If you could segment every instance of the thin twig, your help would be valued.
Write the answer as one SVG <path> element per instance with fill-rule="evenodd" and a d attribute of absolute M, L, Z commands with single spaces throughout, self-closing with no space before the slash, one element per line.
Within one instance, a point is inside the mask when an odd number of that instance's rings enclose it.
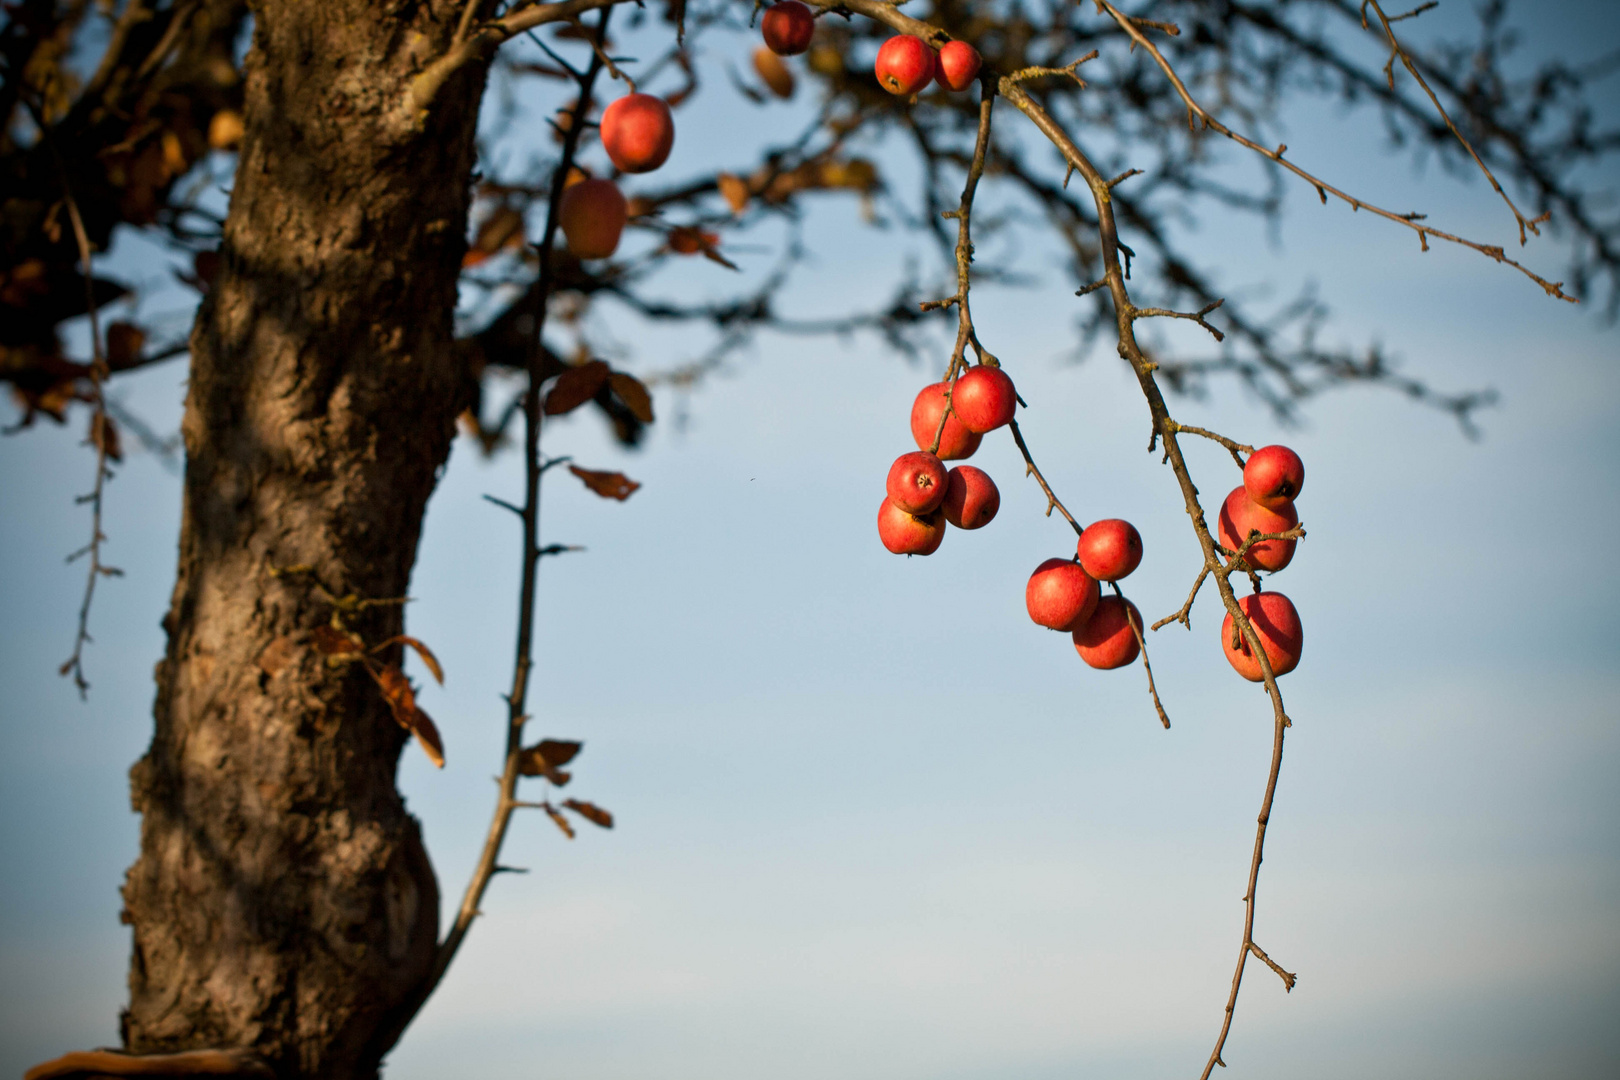
<path fill-rule="evenodd" d="M 1066 508 L 1054 493 L 1050 485 L 1034 461 L 1015 419 L 1008 424 L 1016 444 L 1026 463 L 1026 475 L 1033 475 L 1049 502 L 1046 511 L 1047 517 L 1055 509 L 1069 522 L 1077 535 L 1083 532 L 1083 527 Z"/>
<path fill-rule="evenodd" d="M 68 171 L 42 110 L 29 101 L 27 105 L 50 151 L 62 185 L 63 197 L 77 245 L 84 282 L 92 350 L 92 362 L 89 367 L 91 416 L 90 440 L 95 449 L 95 477 L 92 491 L 79 499 L 91 506 L 91 537 L 88 545 L 67 557 L 70 562 L 81 556 L 88 556 L 86 583 L 78 614 L 76 635 L 72 655 L 58 668 L 61 676 L 71 675 L 82 700 L 91 686 L 84 675 L 83 650 L 92 640 L 87 628 L 97 582 L 103 576 L 121 576 L 122 570 L 104 564 L 101 559 L 102 547 L 107 538 L 102 527 L 104 485 L 111 472 L 107 466 L 108 452 L 113 440 L 103 389 L 104 382 L 110 373 L 101 335 L 96 297 L 91 246 L 77 201 L 73 194 Z"/>
<path fill-rule="evenodd" d="M 1398 57 L 1406 69 L 1423 89 L 1448 128 L 1467 151 L 1514 215 L 1519 230 L 1521 247 L 1527 243 L 1527 232 L 1540 236 L 1539 225 L 1551 218 L 1550 210 L 1533 219 L 1527 218 L 1508 195 L 1472 145 L 1455 124 L 1409 54 L 1396 38 L 1390 23 L 1415 16 L 1434 4 L 1426 4 L 1393 19 L 1386 16 L 1378 0 L 1363 0 L 1361 13 L 1363 28 L 1370 29 L 1366 15 L 1369 4 L 1376 13 L 1392 51 L 1384 69 L 1390 90 L 1394 90 L 1394 61 Z"/>
<path fill-rule="evenodd" d="M 1109 582 L 1114 593 L 1125 605 L 1126 621 L 1137 641 L 1148 683 L 1148 688 L 1156 711 L 1165 730 L 1170 729 L 1171 723 L 1157 692 L 1142 628 L 1132 613 L 1132 609 L 1116 582 Z"/>
<path fill-rule="evenodd" d="M 436 952 L 434 968 L 421 998 L 425 1000 L 444 975 L 478 913 L 480 901 L 493 876 L 516 803 L 524 726 L 529 718 L 524 711 L 532 668 L 538 563 L 544 551 L 538 543 L 540 482 L 546 467 L 557 462 L 543 462 L 540 455 L 541 400 L 538 392 L 543 351 L 541 341 L 551 286 L 559 207 L 568 172 L 573 164 L 595 80 L 605 65 L 600 51 L 612 10 L 605 7 L 594 32 L 598 49 L 579 81 L 579 94 L 552 181 L 545 227 L 537 247 L 540 261 L 528 371 L 530 382 L 524 397 L 525 439 L 525 502 L 521 512 L 523 524 L 519 619 L 512 686 L 506 698 L 508 710 L 504 765 L 497 803 L 483 848 L 454 923 Z"/>
<path fill-rule="evenodd" d="M 1332 185 L 1294 164 L 1283 156 L 1286 147 L 1268 148 L 1231 130 L 1215 118 L 1194 99 L 1177 73 L 1160 51 L 1131 21 L 1107 0 L 1095 0 L 1098 10 L 1108 13 L 1139 44 L 1147 50 L 1170 81 L 1188 109 L 1189 127 L 1196 127 L 1196 122 L 1268 158 L 1307 182 L 1316 190 L 1325 205 L 1330 194 L 1357 210 L 1365 210 L 1375 215 L 1408 227 L 1418 235 L 1423 250 L 1427 252 L 1429 238 L 1457 244 L 1477 251 L 1498 262 L 1514 268 L 1541 286 L 1548 295 L 1572 303 L 1578 303 L 1579 299 L 1564 293 L 1561 282 L 1551 282 L 1506 255 L 1502 247 L 1477 242 L 1421 224 L 1422 215 L 1397 213 L 1371 204 Z"/>
<path fill-rule="evenodd" d="M 944 406 L 929 452 L 937 454 L 947 422 L 952 414 L 952 396 L 956 382 L 965 367 L 965 350 L 970 339 L 977 345 L 969 305 L 970 273 L 973 251 L 971 236 L 971 215 L 974 196 L 985 166 L 989 145 L 995 88 L 989 78 L 981 81 L 981 96 L 975 148 L 957 210 L 946 215 L 957 219 L 958 235 L 955 253 L 957 292 L 940 306 L 956 305 L 958 315 L 957 335 L 945 378 Z M 984 360 L 983 350 L 979 348 L 980 360 Z"/>

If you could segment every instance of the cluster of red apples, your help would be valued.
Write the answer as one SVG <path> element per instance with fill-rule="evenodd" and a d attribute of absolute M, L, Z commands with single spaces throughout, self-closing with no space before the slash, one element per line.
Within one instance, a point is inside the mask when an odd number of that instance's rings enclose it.
<path fill-rule="evenodd" d="M 970 368 L 950 386 L 945 381 L 925 387 L 914 400 L 910 421 L 912 433 L 919 450 L 898 456 L 889 470 L 886 494 L 878 514 L 879 536 L 886 548 L 895 554 L 930 555 L 941 545 L 947 524 L 969 530 L 986 526 L 999 510 L 1000 494 L 990 476 L 978 468 L 964 465 L 945 470 L 944 461 L 966 459 L 976 451 L 984 434 L 1011 421 L 1018 401 L 1012 381 L 999 367 L 980 366 Z"/>
<path fill-rule="evenodd" d="M 914 35 L 900 35 L 886 40 L 877 53 L 874 69 L 879 83 L 891 93 L 902 96 L 916 95 L 934 81 L 949 91 L 963 91 L 977 78 L 982 62 L 978 51 L 966 42 L 950 40 L 936 52 L 926 41 Z M 814 14 L 808 6 L 796 0 L 782 0 L 766 10 L 761 23 L 762 34 L 767 47 L 779 55 L 795 55 L 808 50 L 814 31 Z"/>
<path fill-rule="evenodd" d="M 948 525 L 971 530 L 989 524 L 999 508 L 1000 494 L 988 474 L 968 464 L 946 469 L 944 462 L 968 458 L 976 451 L 984 434 L 1011 421 L 1018 399 L 1012 381 L 999 367 L 971 367 L 951 385 L 943 381 L 926 387 L 914 399 L 910 425 L 918 450 L 900 455 L 891 465 L 877 521 L 881 542 L 893 554 L 930 555 L 940 547 Z M 1079 657 L 1092 668 L 1113 669 L 1129 665 L 1139 657 L 1144 626 L 1139 610 L 1121 595 L 1102 596 L 1100 582 L 1115 583 L 1132 573 L 1142 561 L 1143 547 L 1138 529 L 1122 519 L 1105 519 L 1083 529 L 1073 558 L 1048 558 L 1037 567 L 1025 587 L 1026 609 L 1036 624 L 1069 634 Z M 1303 486 L 1303 464 L 1293 450 L 1270 445 L 1254 453 L 1244 467 L 1244 482 L 1226 498 L 1219 519 L 1220 544 L 1237 553 L 1251 535 L 1285 533 L 1299 521 L 1292 502 Z M 1280 593 L 1259 592 L 1238 601 L 1268 657 L 1274 675 L 1280 676 L 1296 668 L 1302 651 L 1302 627 L 1292 603 Z M 1223 650 L 1233 668 L 1250 681 L 1262 681 L 1260 663 L 1228 614 L 1222 627 Z M 1242 559 L 1249 568 L 1276 572 L 1291 561 L 1297 540 L 1275 539 L 1252 542 Z"/>
<path fill-rule="evenodd" d="M 1243 483 L 1226 497 L 1217 521 L 1220 544 L 1236 554 L 1253 534 L 1272 535 L 1289 532 L 1299 523 L 1294 503 L 1305 481 L 1302 460 L 1288 447 L 1273 445 L 1254 451 L 1243 468 Z M 1252 625 L 1276 677 L 1287 673 L 1298 665 L 1302 648 L 1302 625 L 1292 602 L 1280 592 L 1256 592 L 1237 601 Z M 1246 679 L 1256 682 L 1264 680 L 1259 660 L 1228 614 L 1222 626 L 1222 645 L 1229 663 Z M 1296 539 L 1273 539 L 1254 542 L 1241 557 L 1249 568 L 1276 573 L 1291 563 L 1297 543 Z"/>

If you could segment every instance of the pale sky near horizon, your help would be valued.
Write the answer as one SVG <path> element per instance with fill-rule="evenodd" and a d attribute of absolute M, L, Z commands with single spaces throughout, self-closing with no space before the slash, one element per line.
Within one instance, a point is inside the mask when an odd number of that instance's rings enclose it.
<path fill-rule="evenodd" d="M 1158 728 L 1138 669 L 1095 673 L 1022 612 L 1023 581 L 1037 562 L 1073 551 L 1005 435 L 990 436 L 975 460 L 1002 488 L 1000 516 L 980 533 L 953 533 L 928 560 L 888 556 L 873 525 L 887 462 L 908 447 L 906 410 L 934 366 L 911 366 L 868 337 L 845 342 L 769 336 L 683 401 L 660 389 L 647 447 L 625 453 L 585 414 L 547 430 L 546 448 L 645 483 L 623 506 L 548 477 L 544 539 L 588 548 L 543 566 L 536 733 L 586 740 L 570 793 L 610 807 L 619 824 L 568 843 L 542 819 L 519 821 L 504 860 L 533 872 L 497 879 L 457 967 L 388 1061 L 388 1079 L 733 1080 L 968 1080 L 1187 1077 L 1201 1067 L 1215 1037 L 1241 929 L 1243 881 L 1270 748 L 1269 707 L 1220 657 L 1212 600 L 1148 642 L 1174 728 Z M 1194 239 L 1238 292 L 1269 282 L 1280 300 L 1311 280 L 1335 311 L 1329 341 L 1385 344 L 1409 372 L 1448 389 L 1496 387 L 1479 442 L 1385 390 L 1344 390 L 1311 403 L 1303 428 L 1286 431 L 1234 387 L 1170 403 L 1177 417 L 1255 443 L 1287 441 L 1308 464 L 1300 512 L 1311 534 L 1274 586 L 1294 599 L 1306 624 L 1305 662 L 1281 684 L 1294 718 L 1260 891 L 1258 942 L 1300 978 L 1293 993 L 1252 964 L 1225 1057 L 1234 1079 L 1579 1080 L 1620 1075 L 1620 512 L 1620 330 L 1474 254 L 1440 248 L 1422 255 L 1407 233 L 1292 190 L 1277 244 L 1251 225 L 1205 220 Z M 128 947 L 115 892 L 137 843 L 124 772 L 145 747 L 178 521 L 179 479 L 148 454 L 133 454 L 108 491 L 109 558 L 127 572 L 98 592 L 87 704 L 54 671 L 69 649 L 82 576 L 61 557 L 82 543 L 87 462 L 78 422 L 0 440 L 0 686 L 0 867 L 0 1078 L 67 1050 L 115 1043 Z M 407 623 L 445 661 L 447 685 L 422 690 L 448 744 L 443 772 L 408 747 L 399 778 L 435 859 L 447 918 L 476 855 L 493 797 L 515 604 L 516 530 L 480 496 L 520 490 L 516 456 L 485 460 L 461 440 L 430 508 Z M 1148 417 L 1130 377 L 1104 348 L 1073 364 L 1075 300 L 1035 248 L 1050 285 L 975 293 L 979 328 L 1031 405 L 1019 420 L 1037 458 L 1079 518 L 1128 517 L 1143 531 L 1147 558 L 1126 589 L 1151 620 L 1179 606 L 1198 564 L 1172 476 L 1145 448 Z M 1485 185 L 1422 174 L 1383 155 L 1373 119 L 1295 105 L 1289 152 L 1389 206 L 1427 208 L 1439 226 L 1504 243 L 1513 223 Z M 811 238 L 848 237 L 847 247 L 819 250 L 786 302 L 802 313 L 838 311 L 884 297 L 907 257 L 933 258 L 923 239 L 862 229 L 852 200 L 824 200 L 810 219 Z M 799 120 L 796 103 L 682 127 L 669 175 L 677 176 Z M 1620 43 L 1620 16 L 1608 5 L 1556 4 L 1528 45 L 1585 59 Z M 171 363 L 119 384 L 126 405 L 165 433 L 177 426 L 185 371 Z M 699 347 L 690 333 L 647 342 L 598 313 L 600 337 L 635 347 L 632 371 L 671 367 Z M 1238 480 L 1224 452 L 1199 444 L 1189 452 L 1207 507 Z M 694 296 L 733 287 L 724 269 L 694 262 L 680 285 Z M 1526 257 L 1557 277 L 1564 254 L 1548 241 Z M 763 250 L 738 257 L 747 274 L 771 265 Z"/>

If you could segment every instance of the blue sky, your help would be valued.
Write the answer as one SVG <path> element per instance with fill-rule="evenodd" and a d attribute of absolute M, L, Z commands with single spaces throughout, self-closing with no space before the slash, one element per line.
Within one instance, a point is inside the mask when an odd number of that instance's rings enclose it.
<path fill-rule="evenodd" d="M 860 338 L 845 342 L 768 337 L 681 403 L 664 390 L 646 449 L 621 452 L 588 415 L 555 422 L 546 450 L 630 473 L 646 486 L 622 506 L 548 478 L 545 539 L 587 547 L 543 567 L 535 713 L 540 733 L 586 740 L 571 793 L 612 808 L 619 827 L 566 842 L 542 819 L 519 821 L 505 859 L 533 872 L 497 880 L 457 967 L 389 1061 L 387 1077 L 960 1079 L 1184 1076 L 1201 1066 L 1215 1034 L 1241 927 L 1243 881 L 1270 744 L 1269 708 L 1221 659 L 1211 601 L 1149 642 L 1174 729 L 1156 723 L 1138 669 L 1095 673 L 1022 613 L 1022 583 L 1038 561 L 1073 550 L 1002 434 L 974 458 L 1002 487 L 999 519 L 922 560 L 888 556 L 873 527 L 887 462 L 906 449 L 910 398 L 934 374 Z M 1262 884 L 1258 941 L 1301 979 L 1293 994 L 1253 967 L 1225 1058 L 1242 1077 L 1584 1078 L 1620 1072 L 1620 585 L 1611 550 L 1620 519 L 1620 333 L 1467 251 L 1419 251 L 1406 233 L 1293 191 L 1277 244 L 1249 225 L 1205 221 L 1195 241 L 1222 262 L 1233 288 L 1314 282 L 1336 310 L 1330 340 L 1386 343 L 1410 371 L 1449 389 L 1493 385 L 1503 396 L 1471 443 L 1443 418 L 1381 391 L 1351 390 L 1313 403 L 1304 428 L 1285 432 L 1233 387 L 1172 411 L 1249 442 L 1287 441 L 1308 464 L 1300 514 L 1311 534 L 1275 585 L 1299 606 L 1308 632 L 1303 665 L 1282 684 L 1294 718 Z M 44 428 L 0 442 L 0 611 L 0 731 L 0 973 L 0 1074 L 71 1049 L 114 1042 L 128 945 L 115 890 L 136 849 L 124 772 L 150 737 L 151 668 L 173 571 L 179 481 L 150 455 L 134 455 L 109 488 L 110 559 L 126 571 L 98 594 L 87 705 L 54 672 L 70 645 L 81 571 L 61 564 L 88 527 L 73 498 L 89 478 L 78 429 Z M 520 490 L 516 457 L 483 460 L 462 442 L 430 507 L 407 623 L 446 663 L 448 685 L 422 692 L 449 748 L 442 773 L 408 749 L 399 774 L 453 908 L 488 821 L 515 609 L 516 530 L 480 496 Z M 1177 608 L 1198 565 L 1171 474 L 1144 449 L 1148 417 L 1128 373 L 1104 351 L 1072 364 L 1074 300 L 1061 285 L 975 294 L 980 331 L 1031 403 L 1021 422 L 1038 460 L 1079 518 L 1128 517 L 1143 532 L 1147 556 L 1127 591 L 1151 619 Z M 1482 182 L 1454 183 L 1381 157 L 1374 124 L 1299 106 L 1290 113 L 1290 154 L 1387 205 L 1421 207 L 1464 234 L 1505 242 L 1512 221 Z M 789 299 L 807 312 L 838 311 L 881 295 L 922 240 L 861 229 L 853 203 L 829 201 L 814 212 L 812 235 L 848 237 L 807 266 Z M 699 99 L 668 167 L 675 176 L 779 127 L 798 105 L 699 116 Z M 166 365 L 119 386 L 128 405 L 164 432 L 177 426 L 185 371 Z M 1531 45 L 1574 50 L 1618 38 L 1610 11 L 1559 4 Z M 634 371 L 667 367 L 693 354 L 692 335 L 653 339 L 599 311 L 597 331 L 635 349 Z M 1189 450 L 1207 506 L 1239 480 L 1224 452 Z M 705 262 L 678 287 L 718 295 L 733 282 Z M 1535 265 L 1556 270 L 1563 255 L 1551 244 L 1530 249 Z"/>

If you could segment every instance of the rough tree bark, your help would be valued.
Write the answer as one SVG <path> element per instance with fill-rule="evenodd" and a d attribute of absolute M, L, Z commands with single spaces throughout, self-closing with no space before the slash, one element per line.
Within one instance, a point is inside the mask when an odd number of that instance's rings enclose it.
<path fill-rule="evenodd" d="M 135 931 L 124 1039 L 131 1051 L 251 1046 L 283 1077 L 369 1078 L 399 1035 L 432 965 L 439 913 L 438 889 L 418 831 L 394 784 L 404 734 L 361 666 L 329 668 L 305 637 L 333 614 L 315 584 L 336 596 L 402 598 L 409 580 L 426 503 L 448 451 L 466 380 L 453 357 L 452 316 L 465 233 L 482 68 L 467 69 L 419 131 L 397 121 L 410 77 L 448 42 L 461 6 L 445 1 L 302 0 L 256 4 L 246 83 L 246 131 L 225 231 L 222 272 L 196 317 L 184 428 L 187 462 L 177 584 L 166 620 L 168 650 L 157 670 L 154 741 L 131 772 L 132 802 L 142 817 L 141 852 L 124 885 L 125 917 Z M 400 606 L 370 606 L 346 623 L 372 643 L 401 631 Z"/>

